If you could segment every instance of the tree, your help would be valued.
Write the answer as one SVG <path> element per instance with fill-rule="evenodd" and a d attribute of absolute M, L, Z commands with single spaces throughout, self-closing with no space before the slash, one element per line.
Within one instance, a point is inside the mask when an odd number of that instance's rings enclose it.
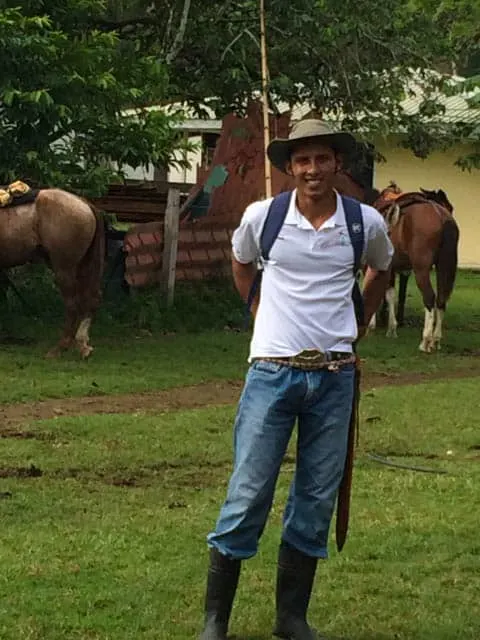
<path fill-rule="evenodd" d="M 318 112 L 343 119 L 345 127 L 370 135 L 403 131 L 405 144 L 423 158 L 435 147 L 446 146 L 463 131 L 441 121 L 443 107 L 437 96 L 453 91 L 449 76 L 468 51 L 469 59 L 478 45 L 478 21 L 472 26 L 469 18 L 478 0 L 367 0 L 267 0 L 267 23 L 271 105 L 305 103 Z M 207 3 L 194 0 L 191 4 L 188 22 L 182 36 L 182 47 L 169 63 L 172 99 L 188 103 L 202 116 L 202 107 L 207 103 L 219 117 L 231 110 L 242 112 L 249 97 L 259 94 L 261 87 L 258 34 L 259 30 L 258 0 L 211 0 Z M 121 24 L 121 38 L 138 38 L 157 46 L 157 54 L 165 60 L 174 25 L 178 25 L 186 0 L 139 0 Z M 407 116 L 399 106 L 402 99 L 417 91 L 424 97 L 419 110 L 414 116 Z"/>
<path fill-rule="evenodd" d="M 464 81 L 451 88 L 451 93 L 461 93 L 465 96 L 470 107 L 478 111 L 480 107 L 480 3 L 476 0 L 441 0 L 440 2 L 432 0 L 413 0 L 421 4 L 431 3 L 435 22 L 446 36 L 451 52 L 451 58 L 454 62 L 455 70 L 468 78 Z M 454 135 L 457 142 L 464 142 L 473 146 L 472 152 L 458 159 L 456 164 L 465 169 L 480 168 L 480 118 L 469 118 L 467 123 L 458 123 L 454 128 Z"/>
<path fill-rule="evenodd" d="M 4 72 L 0 80 L 0 182 L 20 178 L 100 193 L 113 177 L 110 161 L 123 165 L 166 164 L 181 140 L 175 125 L 182 117 L 179 112 L 141 111 L 147 104 L 185 103 L 202 117 L 206 103 L 220 117 L 232 110 L 242 113 L 250 97 L 261 94 L 258 0 L 54 0 L 11 0 L 0 13 L 0 51 Z M 469 64 L 479 52 L 478 15 L 478 0 L 305 0 L 267 0 L 267 31 L 270 74 L 269 91 L 272 110 L 280 105 L 309 104 L 314 111 L 343 119 L 344 126 L 367 136 L 403 131 L 405 144 L 420 156 L 460 138 L 474 143 L 480 136 L 473 124 L 466 127 L 442 122 L 439 95 L 457 90 L 448 77 L 455 65 Z M 421 92 L 424 100 L 415 116 L 407 116 L 398 105 L 413 91 Z M 127 106 L 139 112 L 139 118 L 124 115 Z"/>
<path fill-rule="evenodd" d="M 5 183 L 20 178 L 36 184 L 58 186 L 92 195 L 103 193 L 110 182 L 120 176 L 122 166 L 127 164 L 136 167 L 149 164 L 167 164 L 174 149 L 183 144 L 180 132 L 174 126 L 181 118 L 181 114 L 152 111 L 139 117 L 124 114 L 127 106 L 134 110 L 149 104 L 163 102 L 168 99 L 168 75 L 166 66 L 160 59 L 144 51 L 136 40 L 123 39 L 113 30 L 97 28 L 94 23 L 104 18 L 105 6 L 101 0 L 30 0 L 10 2 L 0 13 L 0 57 L 3 71 L 0 80 L 0 182 Z M 112 162 L 121 168 L 117 171 L 112 170 Z"/>

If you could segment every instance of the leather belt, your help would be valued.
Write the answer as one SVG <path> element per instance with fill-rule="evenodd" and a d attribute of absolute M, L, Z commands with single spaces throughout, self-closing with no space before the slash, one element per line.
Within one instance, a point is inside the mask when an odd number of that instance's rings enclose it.
<path fill-rule="evenodd" d="M 305 370 L 314 370 L 327 368 L 332 369 L 338 369 L 341 365 L 351 364 L 356 362 L 356 355 L 350 352 L 328 351 L 324 353 L 317 350 L 305 350 L 293 356 L 265 357 L 254 357 L 251 362 L 262 361 L 273 362 L 285 366 L 304 369 Z"/>

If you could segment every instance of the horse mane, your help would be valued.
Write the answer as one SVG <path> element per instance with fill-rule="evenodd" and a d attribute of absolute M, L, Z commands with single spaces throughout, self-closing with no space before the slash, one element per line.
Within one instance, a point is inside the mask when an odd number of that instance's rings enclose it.
<path fill-rule="evenodd" d="M 421 188 L 420 189 L 421 194 L 428 199 L 436 202 L 447 209 L 453 215 L 453 206 L 449 200 L 446 193 L 443 189 L 435 190 L 428 190 Z"/>

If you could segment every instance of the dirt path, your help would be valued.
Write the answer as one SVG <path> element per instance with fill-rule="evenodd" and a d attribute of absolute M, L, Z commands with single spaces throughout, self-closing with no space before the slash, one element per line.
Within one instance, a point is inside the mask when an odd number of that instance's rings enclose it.
<path fill-rule="evenodd" d="M 175 388 L 154 392 L 144 393 L 66 398 L 0 406 L 0 435 L 6 433 L 10 429 L 36 420 L 49 419 L 58 416 L 74 416 L 100 414 L 111 414 L 140 412 L 153 413 L 170 410 L 191 409 L 214 405 L 226 405 L 236 403 L 244 381 L 215 381 L 192 386 Z M 470 368 L 447 372 L 439 372 L 435 374 L 363 374 L 363 389 L 390 385 L 401 385 L 422 383 L 434 380 L 457 379 L 480 375 L 479 367 L 474 365 Z"/>

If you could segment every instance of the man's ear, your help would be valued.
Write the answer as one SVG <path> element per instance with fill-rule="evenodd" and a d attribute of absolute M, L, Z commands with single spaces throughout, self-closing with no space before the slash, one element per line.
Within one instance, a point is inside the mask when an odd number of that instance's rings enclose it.
<path fill-rule="evenodd" d="M 290 160 L 286 165 L 286 173 L 291 176 L 293 176 L 292 168 Z"/>

